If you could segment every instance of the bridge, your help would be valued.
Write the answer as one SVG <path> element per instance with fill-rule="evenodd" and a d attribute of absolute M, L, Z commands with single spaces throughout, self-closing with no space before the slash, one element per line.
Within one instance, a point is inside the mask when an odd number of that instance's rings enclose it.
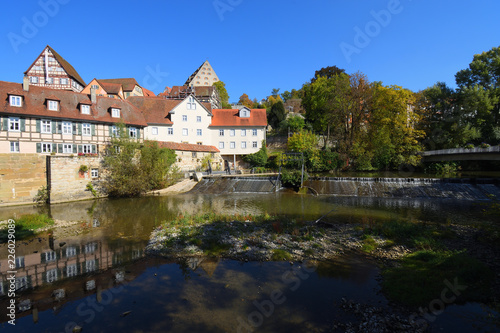
<path fill-rule="evenodd" d="M 453 161 L 459 161 L 466 160 L 470 161 L 475 160 L 479 160 L 500 161 L 500 146 L 493 146 L 495 147 L 481 148 L 462 148 L 448 149 L 428 151 L 421 152 L 420 154 L 422 157 L 424 162 Z"/>

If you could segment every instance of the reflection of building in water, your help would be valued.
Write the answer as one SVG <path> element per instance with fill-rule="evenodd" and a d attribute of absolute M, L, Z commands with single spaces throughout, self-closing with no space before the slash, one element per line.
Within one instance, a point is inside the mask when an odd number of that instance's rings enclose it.
<path fill-rule="evenodd" d="M 51 283 L 80 275 L 87 274 L 107 269 L 120 264 L 143 257 L 144 256 L 142 247 L 138 248 L 124 247 L 113 249 L 108 248 L 107 243 L 99 241 L 91 241 L 83 245 L 70 244 L 54 250 L 48 248 L 39 252 L 16 257 L 16 289 L 21 291 L 25 289 L 42 285 L 46 283 Z M 5 295 L 7 288 L 7 271 L 10 271 L 7 258 L 0 260 L 0 295 Z"/>
<path fill-rule="evenodd" d="M 17 269 L 16 282 L 16 296 L 20 296 L 16 301 L 19 312 L 17 318 L 31 314 L 35 323 L 38 319 L 38 312 L 61 307 L 66 302 L 94 294 L 98 295 L 102 291 L 130 280 L 141 274 L 148 265 L 147 260 L 134 260 L 144 258 L 143 245 L 130 245 L 114 248 L 110 248 L 107 243 L 99 240 L 93 240 L 81 245 L 74 244 L 66 245 L 55 250 L 48 248 L 16 258 Z M 9 298 L 3 296 L 8 293 L 8 259 L 0 259 L 0 307 L 8 306 Z M 0 315 L 0 323 L 8 320 L 4 310 Z M 121 264 L 126 265 L 131 262 L 131 267 L 124 268 Z M 29 288 L 37 288 L 33 293 Z"/>

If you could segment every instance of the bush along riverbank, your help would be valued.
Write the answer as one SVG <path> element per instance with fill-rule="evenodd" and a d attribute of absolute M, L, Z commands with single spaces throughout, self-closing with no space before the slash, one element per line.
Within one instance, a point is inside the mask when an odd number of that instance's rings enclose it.
<path fill-rule="evenodd" d="M 453 305 L 474 301 L 484 302 L 499 311 L 497 301 L 500 296 L 500 260 L 497 227 L 485 226 L 440 225 L 420 222 L 390 221 L 369 226 L 350 224 L 334 224 L 323 222 L 302 222 L 287 217 L 266 215 L 253 216 L 204 214 L 192 216 L 181 216 L 171 221 L 164 221 L 152 234 L 146 253 L 177 258 L 196 256 L 213 256 L 246 261 L 280 261 L 327 260 L 349 251 L 358 251 L 377 260 L 381 266 L 383 290 L 387 297 L 409 310 L 426 305 L 440 297 L 444 288 L 457 287 L 454 294 L 446 294 L 447 300 L 453 299 Z"/>

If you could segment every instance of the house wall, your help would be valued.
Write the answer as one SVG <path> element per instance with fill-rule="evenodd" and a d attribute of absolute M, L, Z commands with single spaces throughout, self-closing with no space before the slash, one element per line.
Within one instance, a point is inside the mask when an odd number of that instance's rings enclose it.
<path fill-rule="evenodd" d="M 150 140 L 163 141 L 167 142 L 172 141 L 173 143 L 174 136 L 168 134 L 168 128 L 173 128 L 173 125 L 153 124 L 151 124 L 144 128 L 144 134 L 145 140 Z M 153 135 L 152 130 L 153 132 L 153 127 L 159 128 L 158 129 L 158 133 L 157 135 Z M 174 132 L 175 134 L 175 130 L 174 128 Z"/>
<path fill-rule="evenodd" d="M 222 159 L 219 153 L 201 152 L 195 152 L 196 156 L 193 156 L 193 152 L 189 151 L 175 151 L 177 156 L 177 160 L 175 164 L 182 172 L 193 171 L 201 168 L 203 159 L 207 156 L 211 157 L 212 166 L 212 170 L 216 171 L 218 166 L 222 165 Z"/>
<path fill-rule="evenodd" d="M 245 155 L 257 152 L 262 146 L 262 141 L 265 140 L 265 129 L 262 127 L 245 127 L 246 133 L 245 137 L 242 134 L 242 128 L 234 127 L 210 127 L 212 139 L 212 145 L 216 147 L 221 151 L 221 155 Z M 257 130 L 257 134 L 255 137 L 252 132 L 253 128 Z M 224 130 L 224 136 L 220 136 L 220 130 Z M 242 148 L 242 142 L 246 142 L 246 148 Z M 224 146 L 222 149 L 219 143 L 224 142 Z M 235 144 L 234 148 L 231 148 L 231 141 Z M 253 147 L 253 142 L 257 142 L 257 147 Z M 231 136 L 231 130 L 234 130 L 234 136 Z"/>
<path fill-rule="evenodd" d="M 46 186 L 46 156 L 38 154 L 0 154 L 0 205 L 5 204 L 17 204 L 32 203 L 34 197 L 42 186 Z M 9 151 L 2 148 L 1 152 Z"/>
<path fill-rule="evenodd" d="M 75 157 L 57 156 L 48 156 L 48 166 L 50 173 L 49 185 L 50 189 L 50 203 L 54 203 L 68 201 L 90 199 L 94 198 L 93 194 L 85 188 L 89 182 L 93 183 L 94 188 L 97 190 L 96 182 L 99 178 L 92 178 L 91 173 L 91 169 L 98 169 L 99 176 L 103 171 L 101 165 L 101 159 L 98 157 L 93 157 L 79 156 Z M 84 173 L 79 172 L 80 166 L 87 165 L 88 171 Z"/>
<path fill-rule="evenodd" d="M 162 141 L 169 141 L 194 144 L 200 143 L 204 145 L 212 145 L 208 127 L 211 123 L 211 116 L 203 106 L 196 101 L 194 102 L 196 105 L 196 110 L 188 110 L 187 107 L 188 99 L 186 99 L 181 103 L 175 107 L 171 115 L 172 126 L 174 131 L 173 135 L 168 136 L 168 139 Z M 198 128 L 202 130 L 201 136 L 196 135 Z M 187 121 L 183 121 L 183 115 L 187 115 Z M 201 122 L 197 122 L 197 116 L 201 116 Z M 183 129 L 187 129 L 187 135 L 183 135 Z"/>

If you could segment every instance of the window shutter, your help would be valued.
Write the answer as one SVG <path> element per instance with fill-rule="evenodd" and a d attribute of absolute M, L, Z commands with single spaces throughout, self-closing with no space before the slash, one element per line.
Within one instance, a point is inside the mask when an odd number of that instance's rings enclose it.
<path fill-rule="evenodd" d="M 92 154 L 96 154 L 96 145 L 92 145 L 92 149 L 91 147 L 92 151 L 91 149 L 92 153 Z"/>
<path fill-rule="evenodd" d="M 91 124 L 91 135 L 94 136 L 95 136 L 95 124 Z"/>
<path fill-rule="evenodd" d="M 57 121 L 51 121 L 51 125 L 52 133 L 55 134 L 57 133 L 57 129 L 58 123 Z"/>
<path fill-rule="evenodd" d="M 41 121 L 42 120 L 38 119 L 36 121 L 36 132 L 40 133 L 41 131 Z"/>
<path fill-rule="evenodd" d="M 72 148 L 73 152 L 73 153 L 77 153 L 77 145 L 73 144 Z"/>
<path fill-rule="evenodd" d="M 57 123 L 57 133 L 60 134 L 62 133 L 62 123 L 63 122 L 59 121 Z"/>
<path fill-rule="evenodd" d="M 52 146 L 51 152 L 57 152 L 57 144 L 53 143 Z"/>
<path fill-rule="evenodd" d="M 58 153 L 63 153 L 63 145 L 62 144 L 58 144 Z"/>
<path fill-rule="evenodd" d="M 41 153 L 41 143 L 37 143 L 36 145 L 36 149 L 37 153 Z"/>
<path fill-rule="evenodd" d="M 3 120 L 3 129 L 4 131 L 8 131 L 8 119 L 6 116 Z"/>
<path fill-rule="evenodd" d="M 112 125 L 110 125 L 108 126 L 109 130 L 109 135 L 111 138 L 112 134 Z"/>
<path fill-rule="evenodd" d="M 78 135 L 82 135 L 82 123 L 79 123 L 78 126 Z"/>
<path fill-rule="evenodd" d="M 82 145 L 78 145 L 78 153 L 82 153 Z"/>
<path fill-rule="evenodd" d="M 20 130 L 21 132 L 25 132 L 25 120 L 26 119 L 22 118 L 20 120 Z"/>
<path fill-rule="evenodd" d="M 75 123 L 72 124 L 72 129 L 73 129 L 72 131 L 75 136 L 77 133 L 77 124 Z"/>

